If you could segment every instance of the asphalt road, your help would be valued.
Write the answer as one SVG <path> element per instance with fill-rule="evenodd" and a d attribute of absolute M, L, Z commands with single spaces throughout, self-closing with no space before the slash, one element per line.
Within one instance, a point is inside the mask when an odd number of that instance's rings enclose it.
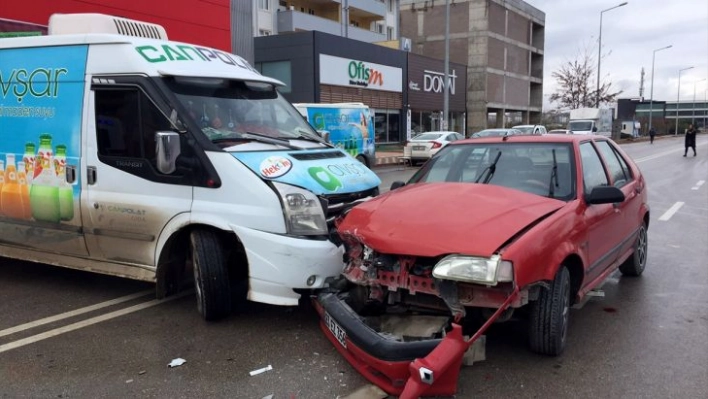
<path fill-rule="evenodd" d="M 0 258 L 0 396 L 4 398 L 89 398 L 106 397 L 181 398 L 213 397 L 246 398 L 337 398 L 365 385 L 366 381 L 342 359 L 320 332 L 316 315 L 306 300 L 296 309 L 250 303 L 224 322 L 204 323 L 197 313 L 193 294 L 161 302 L 154 301 L 150 284 Z M 458 398 L 497 398 L 518 397 L 573 398 L 608 397 L 647 398 L 708 398 L 708 182 L 708 157 L 708 136 L 698 135 L 698 156 L 683 158 L 683 138 L 669 138 L 622 145 L 638 163 L 648 180 L 651 211 L 647 270 L 641 278 L 613 278 L 604 286 L 605 296 L 572 311 L 567 351 L 558 358 L 539 357 L 526 350 L 523 326 L 513 322 L 496 325 L 487 334 L 487 360 L 461 370 Z M 394 167 L 376 170 L 382 179 L 382 192 L 395 180 L 406 180 L 416 169 Z M 166 366 L 174 358 L 184 358 L 187 362 L 173 369 Z M 248 372 L 270 365 L 273 369 L 251 377 Z"/>

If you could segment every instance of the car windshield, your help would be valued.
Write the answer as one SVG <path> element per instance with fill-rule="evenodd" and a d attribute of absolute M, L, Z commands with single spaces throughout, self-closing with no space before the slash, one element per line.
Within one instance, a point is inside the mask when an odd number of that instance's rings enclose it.
<path fill-rule="evenodd" d="M 285 140 L 299 138 L 321 141 L 318 135 L 292 105 L 280 95 L 272 84 L 213 78 L 195 78 L 171 77 L 164 80 L 187 112 L 187 117 L 191 119 L 212 142 L 261 136 L 268 138 Z"/>
<path fill-rule="evenodd" d="M 458 145 L 451 145 L 444 148 L 410 179 L 409 184 L 440 182 L 456 182 L 498 185 L 540 195 L 568 201 L 575 198 L 575 166 L 572 155 L 572 147 L 570 143 L 469 143 Z"/>
<path fill-rule="evenodd" d="M 590 131 L 592 128 L 592 122 L 586 121 L 578 121 L 574 122 L 570 122 L 568 128 L 573 131 Z"/>
<path fill-rule="evenodd" d="M 534 129 L 534 126 L 517 126 L 513 128 L 516 129 L 520 131 L 524 134 L 532 134 Z"/>
<path fill-rule="evenodd" d="M 424 133 L 419 135 L 412 138 L 412 140 L 434 140 L 439 139 L 442 135 L 443 134 L 428 133 Z"/>

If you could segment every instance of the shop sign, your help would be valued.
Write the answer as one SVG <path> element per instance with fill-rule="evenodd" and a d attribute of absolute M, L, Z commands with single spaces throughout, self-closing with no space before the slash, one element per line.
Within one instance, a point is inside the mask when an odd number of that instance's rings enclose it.
<path fill-rule="evenodd" d="M 320 66 L 320 83 L 341 86 L 357 87 L 375 90 L 391 91 L 398 92 L 402 92 L 402 69 L 379 64 L 350 59 L 323 54 L 320 54 L 319 60 Z"/>
<path fill-rule="evenodd" d="M 444 91 L 443 80 L 444 82 L 444 73 L 427 70 L 425 70 L 423 75 L 424 81 L 423 90 L 426 92 L 443 93 Z M 450 95 L 455 95 L 456 79 L 457 77 L 454 68 L 450 74 L 449 72 L 448 79 L 448 84 L 450 91 Z"/>

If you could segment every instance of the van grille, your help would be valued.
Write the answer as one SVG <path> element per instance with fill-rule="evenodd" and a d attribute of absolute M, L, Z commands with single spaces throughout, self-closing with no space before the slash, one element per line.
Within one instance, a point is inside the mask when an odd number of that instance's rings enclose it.
<path fill-rule="evenodd" d="M 358 203 L 370 198 L 376 197 L 379 193 L 379 188 L 376 187 L 371 189 L 355 193 L 324 195 L 320 196 L 326 203 L 326 217 L 327 223 L 330 233 L 330 240 L 339 246 L 342 242 L 336 230 L 334 223 L 336 218 Z"/>
<path fill-rule="evenodd" d="M 119 34 L 130 36 L 147 38 L 162 39 L 159 31 L 156 27 L 146 24 L 138 23 L 131 21 L 123 19 L 114 19 L 115 26 Z"/>

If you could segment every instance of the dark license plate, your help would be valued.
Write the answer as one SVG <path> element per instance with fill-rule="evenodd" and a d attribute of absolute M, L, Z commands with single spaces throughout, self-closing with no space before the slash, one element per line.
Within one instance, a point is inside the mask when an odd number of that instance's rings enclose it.
<path fill-rule="evenodd" d="M 340 344 L 345 348 L 347 347 L 346 342 L 346 333 L 338 323 L 326 312 L 324 314 L 324 322 Z"/>

